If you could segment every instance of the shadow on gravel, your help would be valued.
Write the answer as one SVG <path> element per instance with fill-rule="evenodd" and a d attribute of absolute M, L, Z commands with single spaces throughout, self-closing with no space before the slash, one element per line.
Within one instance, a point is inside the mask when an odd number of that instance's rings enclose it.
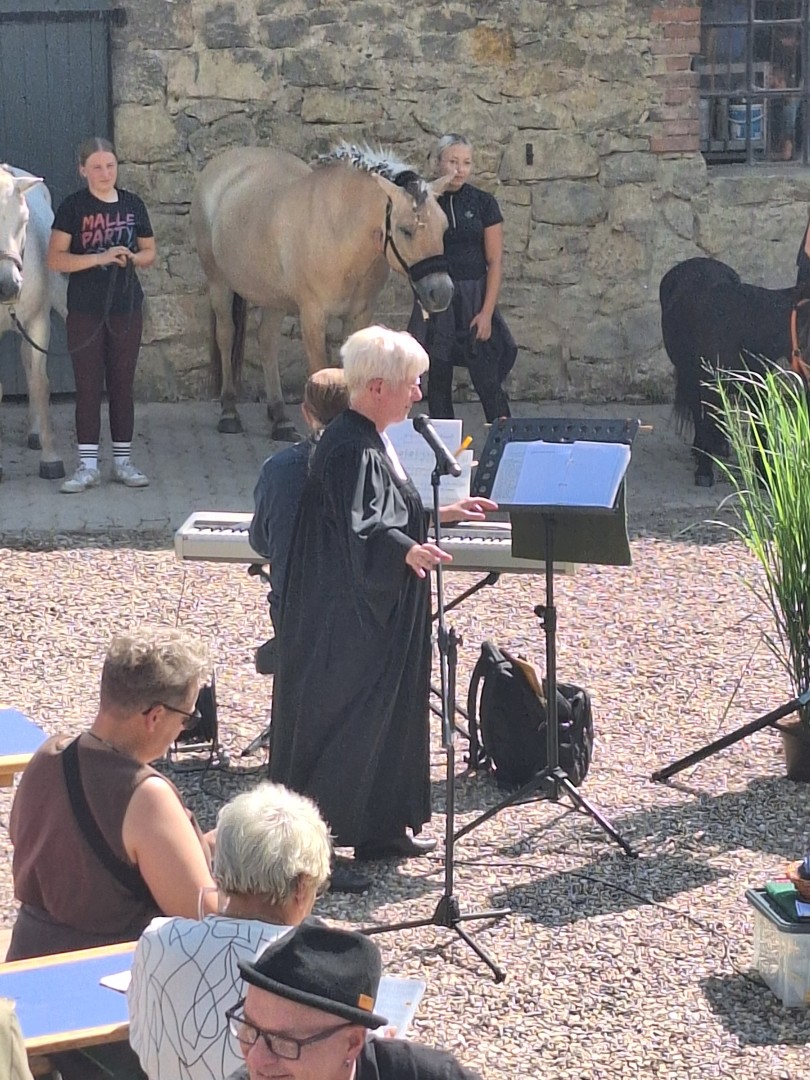
<path fill-rule="evenodd" d="M 665 903 L 670 897 L 698 888 L 714 885 L 729 874 L 685 853 L 657 855 L 641 860 L 632 860 L 620 855 L 602 859 L 593 866 L 553 874 L 514 886 L 492 896 L 492 904 L 507 905 L 528 919 L 549 929 L 563 927 L 582 920 L 636 909 L 641 904 Z"/>
<path fill-rule="evenodd" d="M 758 1046 L 802 1045 L 810 1041 L 810 1014 L 805 1010 L 784 1008 L 766 985 L 755 975 L 747 976 L 741 972 L 723 976 L 711 976 L 700 981 L 710 1008 L 725 1029 L 735 1036 L 742 1045 Z"/>
<path fill-rule="evenodd" d="M 581 852 L 582 840 L 598 842 L 603 850 L 594 863 L 540 877 L 492 896 L 493 904 L 508 904 L 532 920 L 549 927 L 567 925 L 581 919 L 622 912 L 637 907 L 639 902 L 664 902 L 667 898 L 720 881 L 729 873 L 712 862 L 731 850 L 761 851 L 788 860 L 805 847 L 804 828 L 805 786 L 785 780 L 765 778 L 754 781 L 744 791 L 699 797 L 691 802 L 617 817 L 612 820 L 620 834 L 643 853 L 640 859 L 630 859 L 610 847 L 610 842 L 589 818 L 570 812 L 557 817 L 553 838 L 555 855 Z M 537 832 L 527 833 L 492 855 L 492 863 L 515 858 L 514 866 L 538 867 L 542 874 L 543 853 L 531 841 L 541 838 Z M 787 812 L 778 844 L 763 826 L 779 790 L 781 813 L 785 813 L 785 784 L 796 813 Z M 549 829 L 542 827 L 543 839 L 547 846 Z"/>

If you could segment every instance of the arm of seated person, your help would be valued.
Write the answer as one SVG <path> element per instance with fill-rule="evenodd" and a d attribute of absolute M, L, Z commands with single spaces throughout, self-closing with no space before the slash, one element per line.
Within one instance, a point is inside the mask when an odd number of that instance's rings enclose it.
<path fill-rule="evenodd" d="M 129 804 L 122 827 L 122 839 L 128 855 L 136 864 L 161 911 L 168 916 L 197 917 L 200 892 L 202 888 L 214 888 L 207 855 L 190 821 L 185 808 L 169 784 L 159 777 L 151 776 L 138 786 Z M 203 906 L 206 913 L 216 913 L 217 895 L 215 890 L 204 894 Z"/>

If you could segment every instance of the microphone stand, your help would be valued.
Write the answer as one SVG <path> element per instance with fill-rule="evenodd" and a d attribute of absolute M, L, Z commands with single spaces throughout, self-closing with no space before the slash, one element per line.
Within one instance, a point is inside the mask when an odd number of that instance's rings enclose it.
<path fill-rule="evenodd" d="M 367 935 L 426 926 L 438 926 L 453 930 L 491 970 L 496 983 L 504 982 L 505 972 L 461 926 L 462 922 L 484 919 L 500 919 L 512 913 L 510 908 L 461 913 L 458 899 L 454 892 L 455 808 L 455 690 L 458 637 L 454 628 L 446 629 L 442 562 L 436 564 L 437 623 L 438 627 L 437 636 L 440 667 L 440 691 L 443 747 L 446 755 L 446 813 L 444 890 L 432 917 L 406 921 L 388 925 L 363 928 L 361 932 Z M 441 540 L 440 505 L 440 480 L 449 470 L 437 453 L 435 467 L 431 476 L 435 541 L 438 546 Z"/>

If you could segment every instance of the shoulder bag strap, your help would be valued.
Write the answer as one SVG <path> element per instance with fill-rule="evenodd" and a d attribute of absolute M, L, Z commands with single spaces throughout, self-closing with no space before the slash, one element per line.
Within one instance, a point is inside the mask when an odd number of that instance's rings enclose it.
<path fill-rule="evenodd" d="M 469 756 L 468 761 L 470 769 L 476 770 L 486 765 L 486 759 L 481 746 L 479 732 L 478 692 L 480 683 L 488 666 L 485 648 L 486 642 L 471 674 L 467 699 L 467 706 L 469 737 Z"/>
<path fill-rule="evenodd" d="M 104 837 L 88 805 L 81 780 L 78 757 L 78 737 L 65 748 L 62 754 L 62 765 L 71 806 L 81 833 L 104 868 L 138 901 L 151 904 L 156 903 L 149 889 L 137 869 L 128 865 L 117 856 Z"/>

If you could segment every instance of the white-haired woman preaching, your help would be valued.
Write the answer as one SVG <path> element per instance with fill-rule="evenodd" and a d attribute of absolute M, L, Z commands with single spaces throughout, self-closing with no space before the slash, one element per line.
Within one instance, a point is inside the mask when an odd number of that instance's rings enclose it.
<path fill-rule="evenodd" d="M 314 453 L 294 535 L 283 595 L 283 621 L 273 699 L 271 778 L 316 800 L 339 846 L 352 846 L 358 859 L 419 855 L 435 848 L 435 841 L 414 839 L 430 817 L 428 696 L 431 657 L 429 569 L 451 557 L 427 540 L 427 518 L 421 499 L 398 459 L 385 429 L 404 420 L 421 397 L 420 376 L 428 367 L 427 354 L 409 334 L 373 325 L 350 336 L 341 351 L 351 406 L 327 427 Z M 485 499 L 467 498 L 442 509 L 441 520 L 480 519 L 496 505 Z"/>

